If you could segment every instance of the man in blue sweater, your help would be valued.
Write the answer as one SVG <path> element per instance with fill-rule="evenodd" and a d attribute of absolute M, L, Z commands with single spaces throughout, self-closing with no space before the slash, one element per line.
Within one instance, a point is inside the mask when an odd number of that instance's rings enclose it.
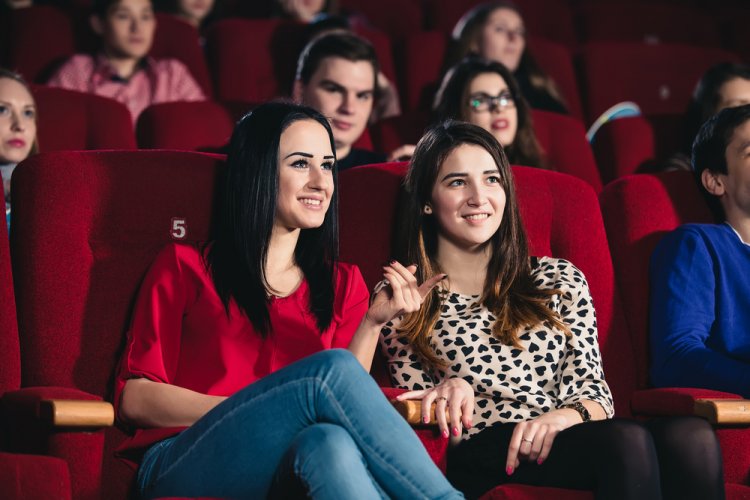
<path fill-rule="evenodd" d="M 652 363 L 651 376 L 655 386 L 699 387 L 735 393 L 750 397 L 750 104 L 724 110 L 703 125 L 693 145 L 692 164 L 700 184 L 725 218 L 722 224 L 686 224 L 664 237 L 651 258 L 651 305 L 650 320 Z"/>

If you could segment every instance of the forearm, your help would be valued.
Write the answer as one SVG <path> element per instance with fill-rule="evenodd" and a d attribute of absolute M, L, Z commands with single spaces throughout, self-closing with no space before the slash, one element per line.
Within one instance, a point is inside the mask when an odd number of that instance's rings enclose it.
<path fill-rule="evenodd" d="M 188 389 L 168 384 L 156 382 L 142 378 L 128 380 L 123 391 L 119 412 L 119 417 L 125 422 L 140 427 L 173 427 L 190 426 L 213 408 L 226 399 L 226 397 L 205 395 Z"/>
<path fill-rule="evenodd" d="M 661 357 L 659 361 L 655 360 L 652 369 L 652 381 L 656 387 L 666 387 L 670 386 L 706 388 L 739 394 L 750 397 L 750 364 L 738 360 L 726 354 L 708 348 L 704 346 L 695 346 L 688 349 L 676 349 L 670 355 Z"/>
<path fill-rule="evenodd" d="M 362 365 L 365 370 L 369 372 L 376 349 L 378 345 L 378 340 L 382 325 L 370 320 L 366 313 L 347 348 L 352 352 Z"/>

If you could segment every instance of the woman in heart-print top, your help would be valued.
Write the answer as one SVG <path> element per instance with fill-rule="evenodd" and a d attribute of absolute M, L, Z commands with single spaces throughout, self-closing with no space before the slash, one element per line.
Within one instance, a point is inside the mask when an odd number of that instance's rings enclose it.
<path fill-rule="evenodd" d="M 430 129 L 418 144 L 405 181 L 407 197 L 401 230 L 403 261 L 415 264 L 415 283 L 446 274 L 439 286 L 425 296 L 420 310 L 395 320 L 382 329 L 380 342 L 395 386 L 408 389 L 399 399 L 422 399 L 423 419 L 428 422 L 432 403 L 443 436 L 453 436 L 448 458 L 448 479 L 471 499 L 498 485 L 510 482 L 542 486 L 592 490 L 597 498 L 724 498 L 720 452 L 712 428 L 703 420 L 691 417 L 660 419 L 645 423 L 613 418 L 613 398 L 604 377 L 598 343 L 595 310 L 585 277 L 570 261 L 548 257 L 530 257 L 516 199 L 512 173 L 499 142 L 485 130 L 466 123 L 447 121 Z"/>

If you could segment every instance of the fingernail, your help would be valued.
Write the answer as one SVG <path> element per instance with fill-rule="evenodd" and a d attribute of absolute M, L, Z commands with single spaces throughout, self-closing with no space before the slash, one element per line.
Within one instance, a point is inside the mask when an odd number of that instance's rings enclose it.
<path fill-rule="evenodd" d="M 424 418 L 423 416 L 423 422 L 425 423 L 429 423 L 429 417 L 425 416 Z"/>
<path fill-rule="evenodd" d="M 508 475 L 512 475 L 514 471 L 514 469 L 513 468 L 509 466 L 510 467 L 506 467 L 506 474 Z"/>
<path fill-rule="evenodd" d="M 396 260 L 391 260 L 390 263 L 390 265 L 394 265 L 396 262 Z"/>
<path fill-rule="evenodd" d="M 470 428 L 473 426 L 473 422 L 471 420 L 467 422 L 467 426 L 465 427 Z"/>
<path fill-rule="evenodd" d="M 540 459 L 537 460 L 537 464 L 539 465 L 543 465 L 541 464 L 545 461 L 544 460 L 540 458 Z"/>
<path fill-rule="evenodd" d="M 448 438 L 449 437 L 449 433 L 447 429 L 443 430 L 442 434 L 444 438 Z"/>
<path fill-rule="evenodd" d="M 459 431 L 457 427 L 453 427 L 453 435 L 455 436 L 459 436 Z"/>

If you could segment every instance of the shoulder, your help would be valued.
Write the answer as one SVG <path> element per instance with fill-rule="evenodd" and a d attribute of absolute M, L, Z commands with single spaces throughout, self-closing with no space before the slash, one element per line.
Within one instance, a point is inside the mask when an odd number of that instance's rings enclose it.
<path fill-rule="evenodd" d="M 540 257 L 531 257 L 531 277 L 537 287 L 541 289 L 564 288 L 579 288 L 587 283 L 582 271 L 569 261 L 564 259 L 544 256 Z"/>
<path fill-rule="evenodd" d="M 729 238 L 735 236 L 731 228 L 725 224 L 685 224 L 668 233 L 660 240 L 655 249 L 652 259 L 657 259 L 664 255 L 672 256 L 679 254 L 685 254 L 694 255 L 697 253 L 705 252 L 707 248 L 729 241 Z"/>
<path fill-rule="evenodd" d="M 346 300 L 351 300 L 352 298 L 359 299 L 363 296 L 370 296 L 360 270 L 356 265 L 340 262 L 336 264 L 335 274 L 336 290 L 336 296 Z"/>
<path fill-rule="evenodd" d="M 171 76 L 178 76 L 188 74 L 189 71 L 185 64 L 176 59 L 170 58 L 163 58 L 161 59 L 150 59 L 149 61 L 153 71 L 159 74 L 167 74 Z"/>
<path fill-rule="evenodd" d="M 198 245 L 188 245 L 184 244 L 170 243 L 161 249 L 154 260 L 151 268 L 163 271 L 170 271 L 177 274 L 192 274 L 203 275 L 207 274 L 204 256 L 204 252 L 200 249 Z"/>
<path fill-rule="evenodd" d="M 88 79 L 93 71 L 96 63 L 93 56 L 86 54 L 75 54 L 63 62 L 54 74 L 48 83 L 53 85 L 61 80 L 71 80 L 69 79 L 83 80 Z"/>

